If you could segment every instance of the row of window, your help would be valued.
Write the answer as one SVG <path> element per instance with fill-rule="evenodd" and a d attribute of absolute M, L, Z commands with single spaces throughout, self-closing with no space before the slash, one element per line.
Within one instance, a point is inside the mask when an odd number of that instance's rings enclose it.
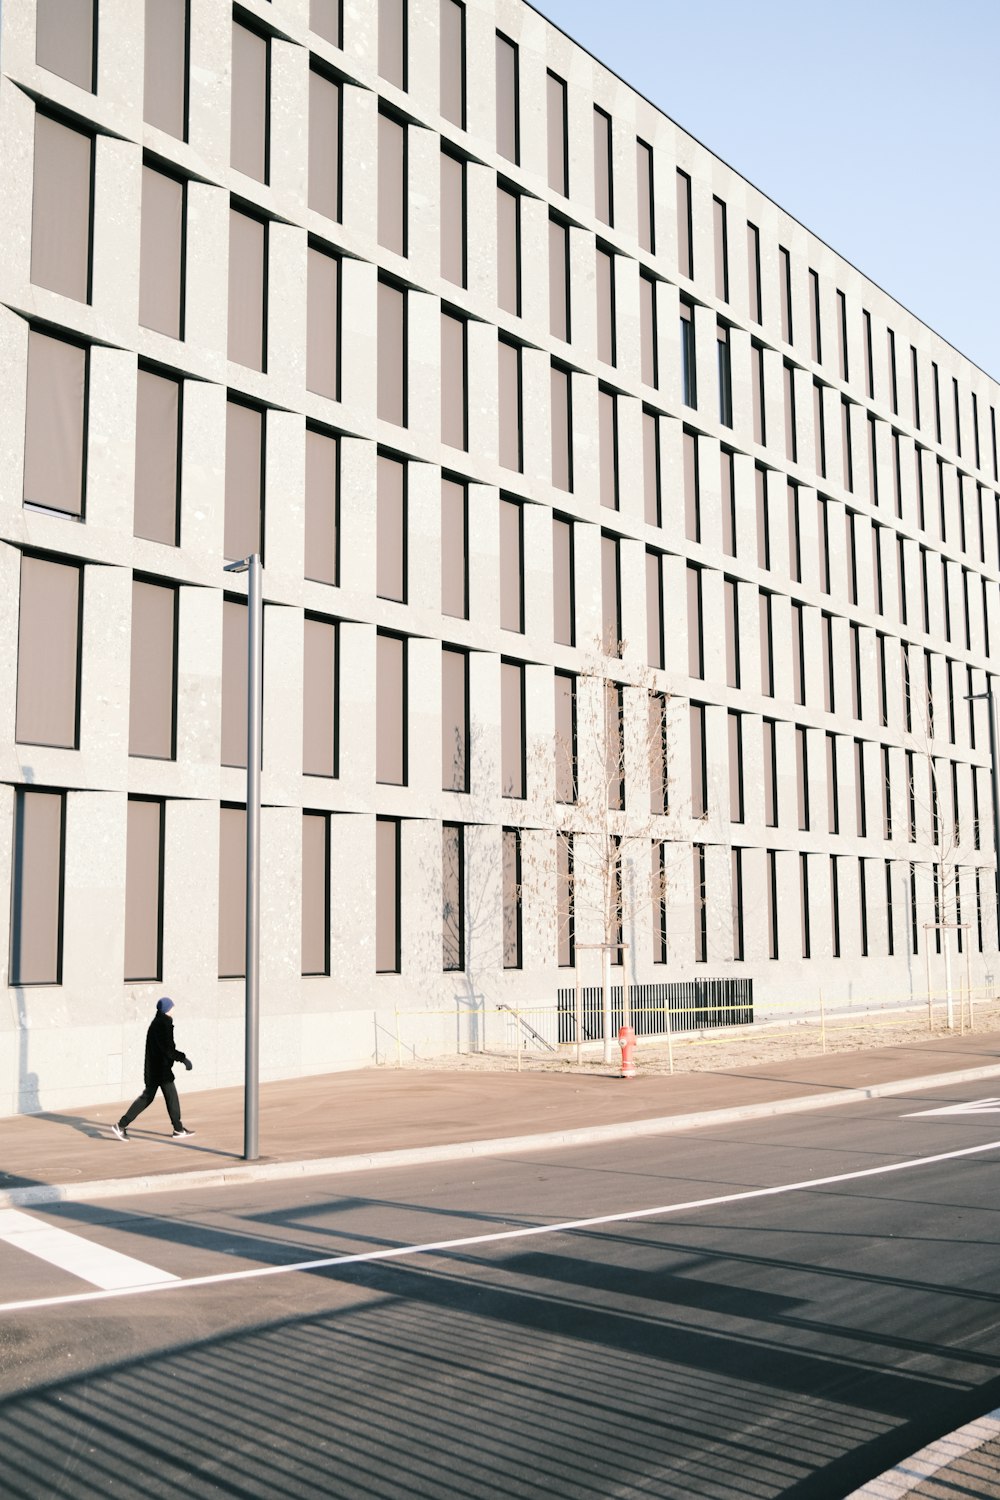
<path fill-rule="evenodd" d="M 825 868 L 830 907 L 828 956 L 841 956 L 846 888 L 852 877 L 858 901 L 858 946 L 862 956 L 870 956 L 869 903 L 884 900 L 884 953 L 895 955 L 905 898 L 909 907 L 909 952 L 920 952 L 920 927 L 930 928 L 937 953 L 946 927 L 956 928 L 959 952 L 974 921 L 978 951 L 983 952 L 983 900 L 993 901 L 989 872 L 947 861 L 901 864 L 890 859 L 729 848 L 732 958 L 744 960 L 746 919 L 764 919 L 769 959 L 779 958 L 779 861 L 797 860 L 802 958 L 814 957 L 817 892 Z M 10 968 L 10 983 L 17 985 L 53 985 L 62 983 L 67 793 L 45 789 L 21 789 L 16 792 Z M 123 977 L 128 983 L 163 979 L 166 800 L 128 797 Z M 303 811 L 301 826 L 301 973 L 306 976 L 331 973 L 331 891 L 332 819 L 330 813 Z M 221 979 L 242 977 L 245 958 L 245 809 L 224 803 L 219 809 L 218 974 Z M 402 967 L 401 908 L 403 880 L 400 819 L 375 820 L 374 966 L 377 973 L 399 973 Z M 475 828 L 448 822 L 441 824 L 441 958 L 443 971 L 463 971 L 466 963 L 467 906 L 466 845 Z M 504 969 L 522 967 L 522 832 L 508 827 L 501 831 L 502 906 L 500 944 Z M 556 959 L 562 967 L 576 962 L 576 865 L 578 834 L 555 836 Z M 668 870 L 670 847 L 656 838 L 649 843 L 653 963 L 668 962 L 667 909 L 674 874 Z M 694 959 L 702 964 L 719 944 L 708 923 L 714 914 L 708 896 L 708 857 L 725 851 L 692 844 Z M 744 886 L 747 856 L 765 854 L 764 901 Z M 612 878 L 620 891 L 623 848 L 614 847 Z M 930 902 L 918 890 L 918 877 L 931 883 Z"/>
<path fill-rule="evenodd" d="M 90 300 L 89 238 L 92 138 L 41 113 L 36 120 L 32 279 L 82 300 Z M 265 184 L 270 180 L 270 37 L 237 19 L 232 38 L 232 167 Z M 189 25 L 186 0 L 146 0 L 145 119 L 181 139 L 186 137 Z M 315 62 L 310 74 L 309 206 L 338 222 L 341 217 L 342 80 Z M 70 26 L 56 20 L 60 0 L 42 0 L 37 20 L 37 61 L 86 88 L 93 88 L 96 53 L 95 0 L 78 0 Z M 407 121 L 384 104 L 379 115 L 379 242 L 399 255 L 407 255 Z M 169 273 L 183 254 L 184 182 L 148 165 L 143 180 L 143 240 L 149 258 Z M 465 159 L 455 147 L 441 156 L 442 276 L 466 285 Z M 441 112 L 453 124 L 465 129 L 465 7 L 460 0 L 440 0 Z M 519 50 L 514 41 L 496 32 L 496 151 L 517 165 L 520 154 Z M 499 304 L 520 314 L 519 194 L 498 184 Z M 549 70 L 546 80 L 549 185 L 553 192 L 569 197 L 567 83 Z M 379 0 L 379 74 L 393 86 L 407 88 L 407 0 Z M 887 393 L 891 411 L 900 414 L 900 386 L 908 382 L 912 425 L 923 431 L 927 414 L 921 400 L 921 355 L 913 344 L 905 360 L 891 328 L 886 330 Z M 595 215 L 611 228 L 615 222 L 613 126 L 610 115 L 595 105 L 593 119 Z M 144 276 L 142 323 L 180 338 L 183 319 L 181 275 Z M 568 221 L 555 214 L 549 222 L 552 333 L 568 339 Z M 656 253 L 653 149 L 636 139 L 637 237 L 641 250 Z M 677 169 L 677 272 L 690 280 L 695 275 L 691 176 Z M 730 224 L 727 204 L 717 195 L 712 202 L 715 298 L 730 301 Z M 604 358 L 613 364 L 613 249 L 598 247 L 596 280 Z M 809 267 L 805 292 L 810 360 L 818 366 L 824 361 L 823 304 L 819 272 Z M 777 247 L 781 339 L 790 347 L 795 341 L 792 259 L 787 247 Z M 750 322 L 762 325 L 761 243 L 758 226 L 746 222 Z M 335 0 L 313 0 L 311 24 L 319 36 L 340 46 L 343 20 Z M 837 375 L 846 383 L 850 375 L 846 294 L 835 289 Z M 937 444 L 944 442 L 942 380 L 933 360 L 925 398 Z M 963 407 L 957 378 L 951 377 L 949 445 L 960 459 L 963 453 Z M 862 309 L 864 384 L 868 399 L 876 398 L 871 315 Z M 976 468 L 983 462 L 978 396 L 972 391 L 968 419 Z M 729 329 L 720 322 L 720 407 L 726 423 L 728 373 L 721 370 Z M 990 439 L 994 479 L 999 478 L 995 410 L 990 407 Z M 244 237 L 263 235 L 261 223 Z"/>

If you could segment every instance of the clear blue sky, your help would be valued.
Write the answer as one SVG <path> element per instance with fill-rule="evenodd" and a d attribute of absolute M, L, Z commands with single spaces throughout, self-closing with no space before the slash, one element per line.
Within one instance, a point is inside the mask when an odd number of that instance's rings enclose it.
<path fill-rule="evenodd" d="M 994 378 L 1000 378 L 1000 81 L 1000 0 L 611 0 L 532 0 L 541 12 Z"/>

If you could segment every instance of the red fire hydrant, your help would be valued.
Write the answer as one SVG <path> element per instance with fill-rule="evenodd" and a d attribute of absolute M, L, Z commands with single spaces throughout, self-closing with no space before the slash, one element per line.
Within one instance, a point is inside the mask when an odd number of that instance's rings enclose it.
<path fill-rule="evenodd" d="M 619 1029 L 618 1038 L 622 1053 L 621 1077 L 627 1079 L 636 1078 L 637 1070 L 635 1059 L 636 1041 L 633 1027 L 624 1025 Z"/>

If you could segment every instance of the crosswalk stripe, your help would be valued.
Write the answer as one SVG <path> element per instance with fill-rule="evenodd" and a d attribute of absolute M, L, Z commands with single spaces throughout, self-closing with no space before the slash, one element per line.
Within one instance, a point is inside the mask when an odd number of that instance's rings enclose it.
<path fill-rule="evenodd" d="M 82 1236 L 46 1223 L 16 1209 L 0 1209 L 0 1240 L 63 1270 L 103 1290 L 144 1287 L 178 1280 L 175 1275 L 94 1242 Z"/>

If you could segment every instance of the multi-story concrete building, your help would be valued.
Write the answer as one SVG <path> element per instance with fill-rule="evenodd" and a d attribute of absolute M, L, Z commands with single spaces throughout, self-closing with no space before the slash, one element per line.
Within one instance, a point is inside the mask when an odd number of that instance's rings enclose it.
<path fill-rule="evenodd" d="M 262 1063 L 265 1077 L 317 1071 L 481 1041 L 503 1004 L 548 1006 L 621 925 L 639 984 L 752 979 L 758 1016 L 783 1003 L 901 1001 L 924 992 L 925 961 L 959 938 L 980 981 L 997 953 L 987 705 L 991 643 L 1000 640 L 997 384 L 521 0 L 11 0 L 0 19 L 3 239 L 0 261 L 0 984 L 0 1112 L 131 1095 L 152 1000 L 165 990 L 184 1000 L 183 1037 L 203 1086 L 239 1078 L 242 1025 L 246 594 L 223 562 L 260 551 L 265 593 L 262 869 Z M 617 856 L 622 904 L 602 923 L 602 855 Z"/>

